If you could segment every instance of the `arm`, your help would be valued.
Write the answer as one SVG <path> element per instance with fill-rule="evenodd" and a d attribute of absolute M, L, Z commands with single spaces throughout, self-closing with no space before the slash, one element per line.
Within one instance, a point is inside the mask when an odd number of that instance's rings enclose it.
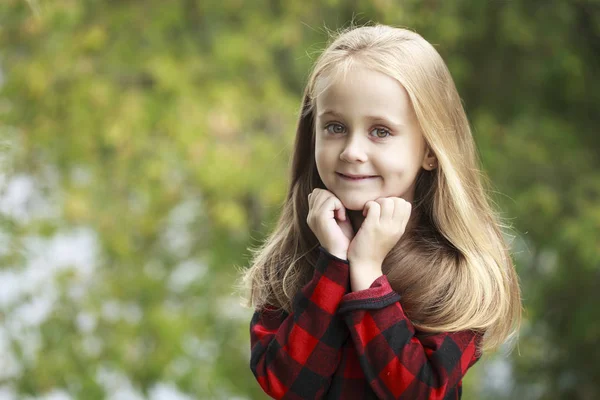
<path fill-rule="evenodd" d="M 419 339 L 415 335 L 415 329 L 405 314 L 399 301 L 401 296 L 393 291 L 386 276 L 382 274 L 369 288 L 346 294 L 343 299 L 338 312 L 343 315 L 348 326 L 359 357 L 360 363 L 367 380 L 378 397 L 382 399 L 408 398 L 413 399 L 440 399 L 459 398 L 462 380 L 467 371 L 479 358 L 475 351 L 481 335 L 469 330 L 460 332 L 435 334 Z"/>
<path fill-rule="evenodd" d="M 271 306 L 255 312 L 250 324 L 251 344 L 251 356 L 250 367 L 261 387 L 269 395 L 277 399 L 314 399 L 321 398 L 330 385 L 331 378 L 340 361 L 341 348 L 349 334 L 342 317 L 335 315 L 343 295 L 349 291 L 348 262 L 337 258 L 321 248 L 313 279 L 294 297 L 291 314 L 274 310 Z"/>

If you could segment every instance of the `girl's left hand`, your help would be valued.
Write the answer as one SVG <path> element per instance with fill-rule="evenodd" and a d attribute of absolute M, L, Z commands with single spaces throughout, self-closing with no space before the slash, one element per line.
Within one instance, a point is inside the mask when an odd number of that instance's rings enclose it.
<path fill-rule="evenodd" d="M 398 197 L 387 197 L 367 202 L 363 210 L 363 214 L 366 218 L 351 242 L 348 251 L 348 260 L 351 266 L 354 265 L 361 269 L 366 268 L 381 271 L 382 263 L 389 252 L 403 235 L 410 216 L 412 207 L 410 202 Z"/>

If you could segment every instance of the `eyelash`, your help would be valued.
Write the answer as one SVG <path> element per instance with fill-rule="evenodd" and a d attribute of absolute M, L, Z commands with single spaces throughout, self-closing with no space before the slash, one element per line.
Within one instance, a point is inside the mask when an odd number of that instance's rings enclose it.
<path fill-rule="evenodd" d="M 372 136 L 377 139 L 386 139 L 393 135 L 391 133 L 390 129 L 377 127 L 373 129 L 369 132 L 369 133 L 375 130 L 381 130 L 386 132 L 388 136 L 383 137 L 375 136 Z M 333 134 L 338 134 L 335 132 L 331 132 L 329 129 L 330 127 L 337 126 L 343 127 L 344 126 L 338 123 L 329 123 L 324 126 L 324 128 L 328 133 Z"/>

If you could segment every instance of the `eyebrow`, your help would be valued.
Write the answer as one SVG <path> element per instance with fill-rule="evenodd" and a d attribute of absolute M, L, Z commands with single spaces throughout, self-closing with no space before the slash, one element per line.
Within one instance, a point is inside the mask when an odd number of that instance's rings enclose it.
<path fill-rule="evenodd" d="M 386 117 L 374 115 L 372 116 L 366 116 L 367 119 L 371 120 L 384 121 L 388 122 L 393 125 L 400 127 L 405 125 L 397 121 L 392 120 Z M 343 115 L 339 113 L 332 110 L 325 110 L 317 115 L 320 118 L 326 115 L 330 115 L 338 118 L 343 119 Z"/>

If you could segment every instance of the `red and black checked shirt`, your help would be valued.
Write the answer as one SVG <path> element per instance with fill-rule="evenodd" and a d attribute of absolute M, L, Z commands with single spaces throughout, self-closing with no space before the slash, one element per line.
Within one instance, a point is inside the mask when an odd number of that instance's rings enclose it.
<path fill-rule="evenodd" d="M 401 296 L 393 291 L 385 275 L 375 280 L 370 288 L 350 293 L 348 262 L 331 255 L 321 247 L 313 278 L 294 298 L 291 314 L 269 307 L 255 312 L 250 324 L 251 344 L 250 367 L 262 389 L 270 396 L 277 399 L 460 399 L 462 392 L 462 378 L 479 357 L 475 352 L 476 345 L 481 339 L 481 335 L 469 330 L 451 333 L 441 333 L 423 336 L 417 332 L 405 314 L 399 301 Z"/>

